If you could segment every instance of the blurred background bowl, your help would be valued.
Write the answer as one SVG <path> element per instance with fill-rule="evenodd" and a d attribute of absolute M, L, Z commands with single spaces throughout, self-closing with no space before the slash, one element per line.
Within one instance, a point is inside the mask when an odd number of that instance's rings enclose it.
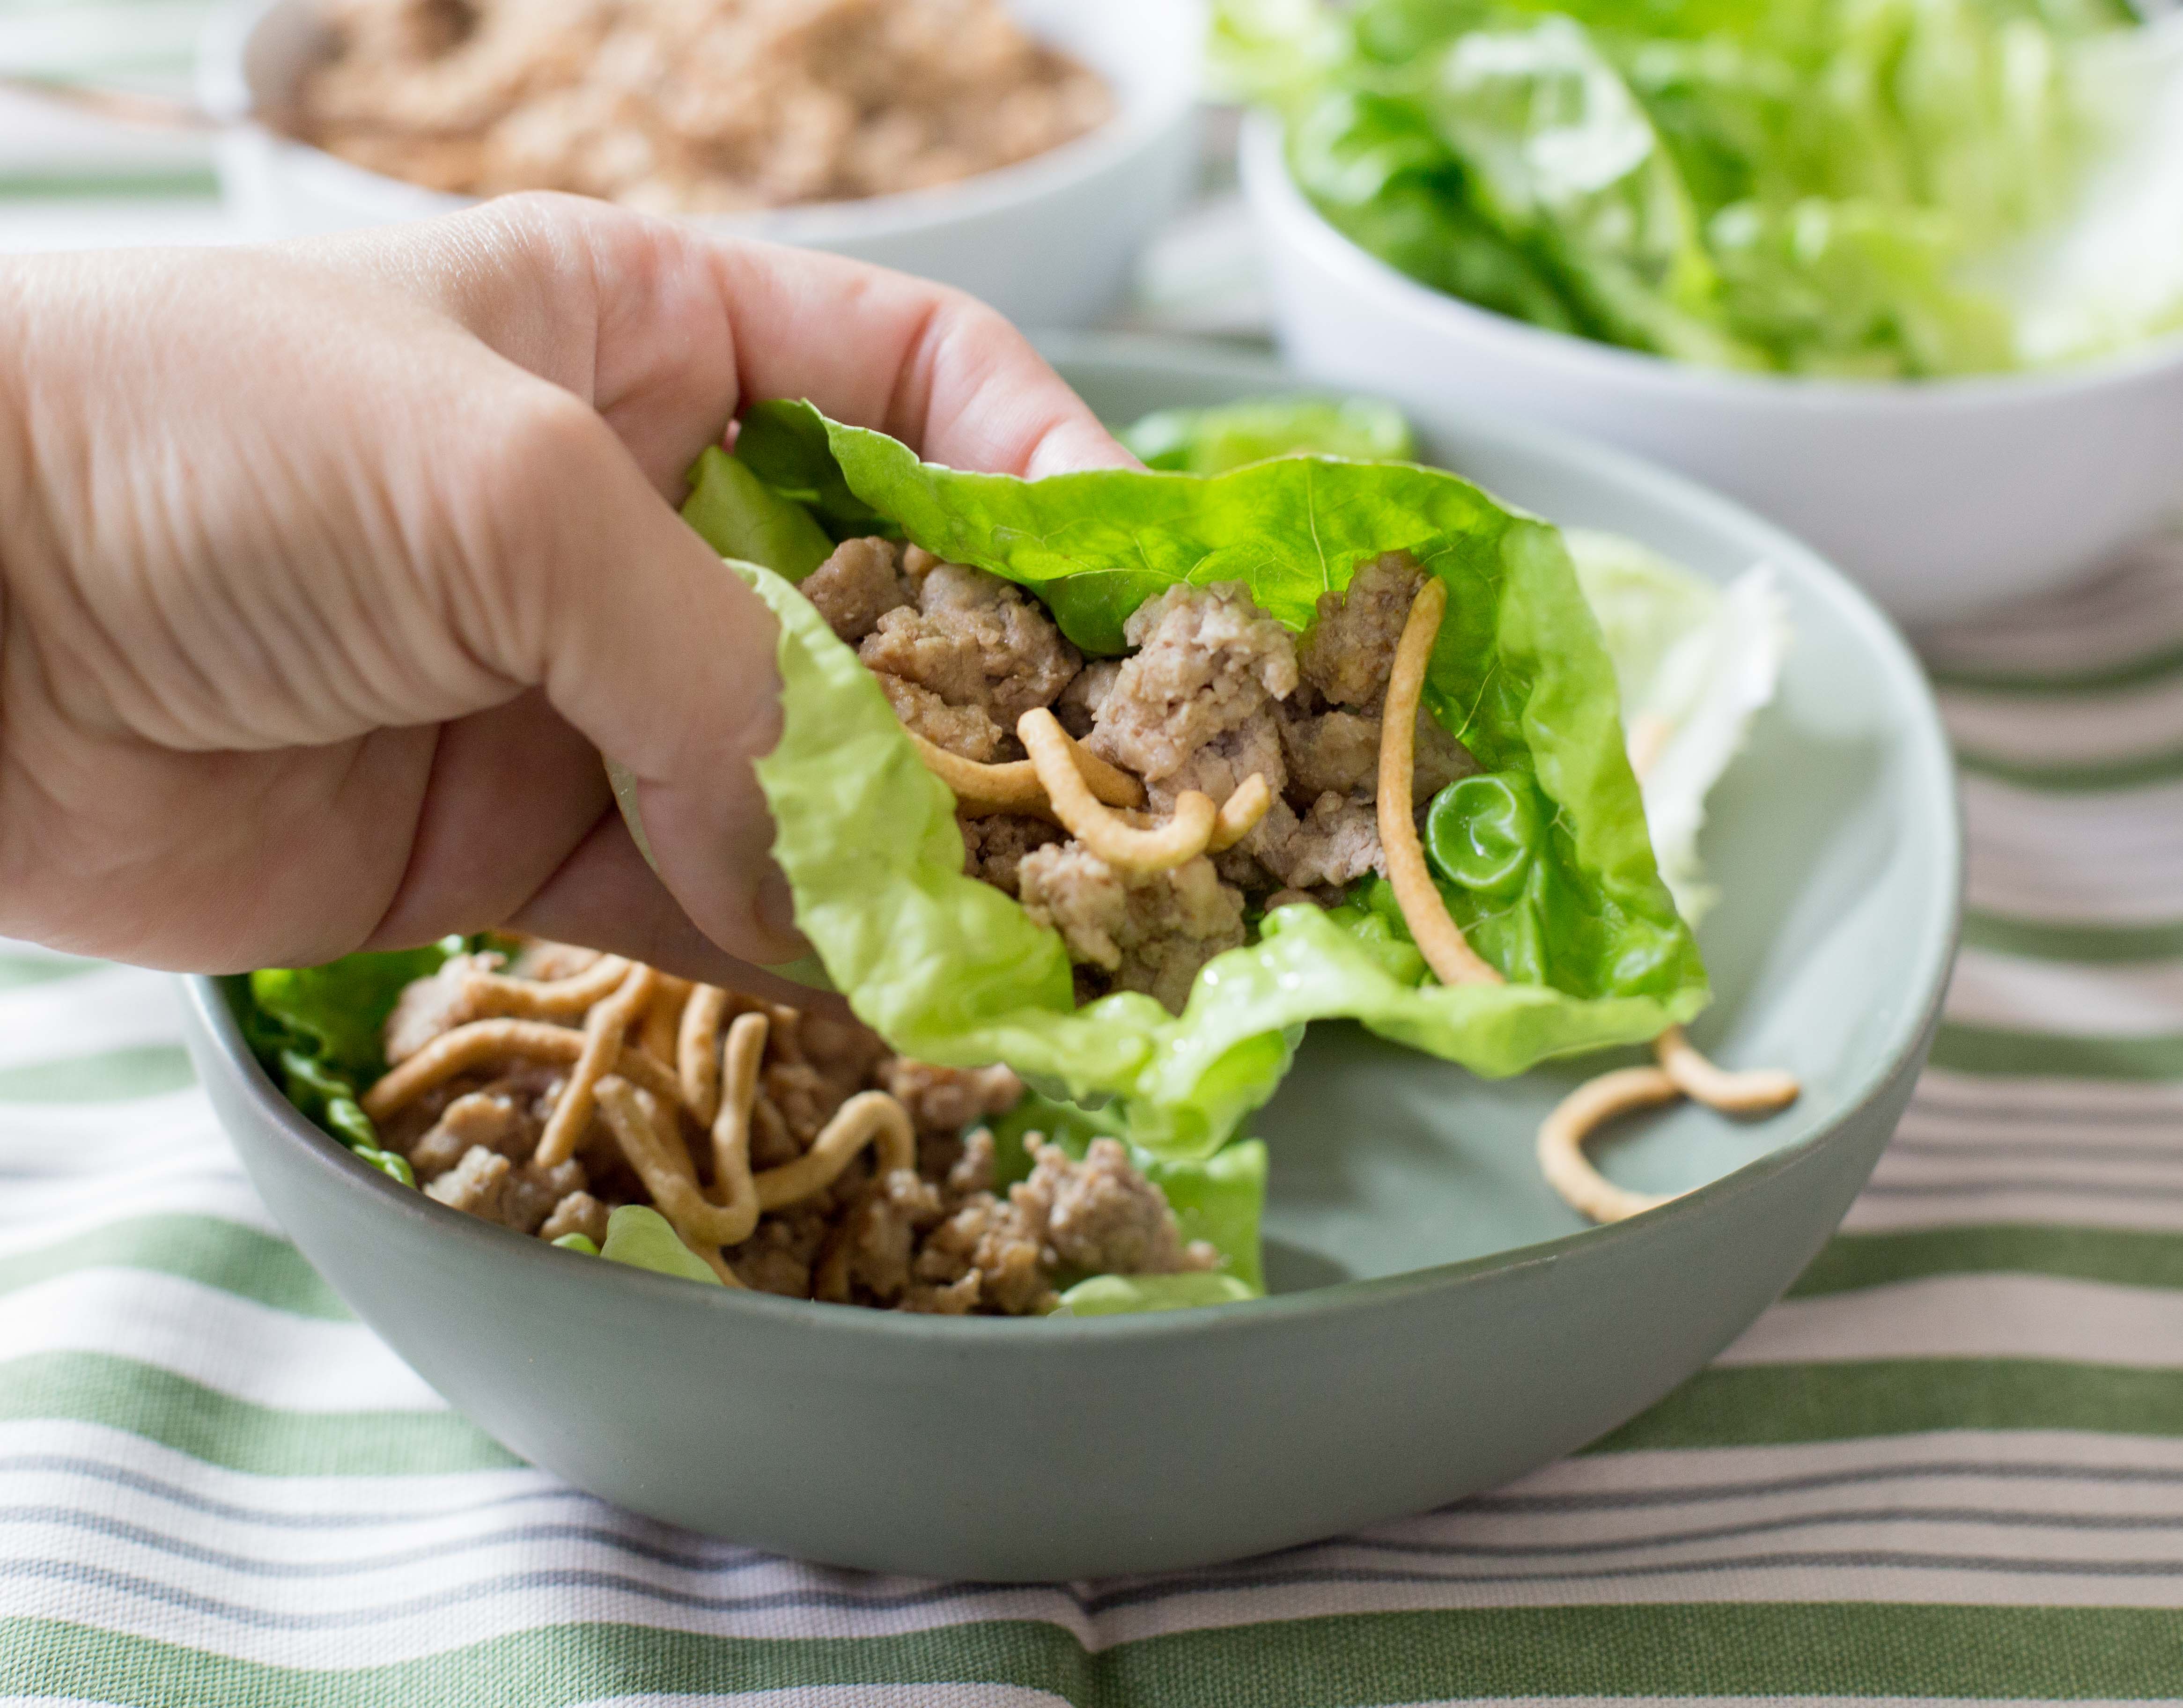
<path fill-rule="evenodd" d="M 1286 358 L 1306 375 L 1425 408 L 1450 402 L 1583 432 L 1647 454 L 1745 502 L 1816 546 L 1905 622 L 1936 621 L 2072 580 L 2183 507 L 2183 338 L 2169 338 L 2125 356 L 2046 373 L 1905 383 L 1826 381 L 1710 370 L 1534 327 L 1419 284 L 1352 242 L 1319 215 L 1291 179 L 1277 120 L 1255 114 L 1245 124 L 1241 175 L 1268 270 L 1276 336 Z"/>
<path fill-rule="evenodd" d="M 795 206 L 746 214 L 694 216 L 708 230 L 817 248 L 931 278 L 969 291 L 1021 324 L 1064 327 L 1088 324 L 1119 301 L 1139 249 L 1182 202 L 1197 173 L 1197 111 L 1204 21 L 1196 0 L 1011 0 L 1009 8 L 1030 35 L 1069 53 L 1104 77 L 1116 95 L 1116 116 L 1091 134 L 1036 158 L 949 185 L 855 201 Z M 273 238 L 317 234 L 431 215 L 471 201 L 369 171 L 273 130 L 260 116 L 281 110 L 301 75 L 329 46 L 312 0 L 235 0 L 215 13 L 204 37 L 197 77 L 199 104 L 230 126 L 217 151 L 222 189 L 254 236 Z"/>

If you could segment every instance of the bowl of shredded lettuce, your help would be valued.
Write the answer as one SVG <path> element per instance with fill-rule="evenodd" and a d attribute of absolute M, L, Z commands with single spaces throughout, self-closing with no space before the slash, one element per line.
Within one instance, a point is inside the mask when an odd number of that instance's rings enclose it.
<path fill-rule="evenodd" d="M 191 984 L 192 1045 L 213 1101 L 271 1210 L 349 1304 L 433 1385 L 512 1451 L 636 1511 L 778 1552 L 873 1569 L 992 1580 L 1157 1570 L 1269 1550 L 1459 1498 L 1619 1428 L 1732 1340 L 1825 1241 L 1889 1138 L 1928 1046 L 1955 940 L 1960 851 L 1945 742 L 1915 663 L 1872 606 L 1794 540 L 1693 487 L 1614 454 L 1446 409 L 1298 394 L 1280 369 L 1180 346 L 1088 340 L 1053 354 L 1149 467 L 1025 482 L 943 469 L 799 403 L 762 404 L 694 469 L 686 517 L 776 614 L 785 730 L 758 771 L 812 959 L 792 975 L 834 990 L 848 1010 L 692 985 L 657 968 L 497 934 Z M 980 724 L 995 683 L 941 669 L 953 635 L 1040 684 L 1016 753 Z M 1142 743 L 1148 709 L 1186 701 L 1226 718 L 1189 759 L 1203 806 Z"/>
<path fill-rule="evenodd" d="M 2145 23 L 2108 0 L 1799 0 L 1786 4 L 1563 0 L 1227 0 L 1215 29 L 1223 79 L 1259 108 L 1245 143 L 1245 180 L 1270 261 L 1281 341 L 1306 371 L 1419 402 L 1452 396 L 1599 435 L 1666 461 L 1757 507 L 1827 552 L 1902 617 L 1932 618 L 2067 579 L 2162 518 L 2177 502 L 2170 466 L 2183 415 L 2183 17 Z"/>

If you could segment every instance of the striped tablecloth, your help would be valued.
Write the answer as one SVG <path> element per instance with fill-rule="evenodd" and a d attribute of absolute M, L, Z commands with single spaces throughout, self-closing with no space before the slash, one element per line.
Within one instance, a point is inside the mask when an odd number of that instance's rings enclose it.
<path fill-rule="evenodd" d="M 1497 1494 L 1340 1541 L 1177 1577 L 1013 1589 L 893 1579 L 769 1559 L 622 1513 L 518 1463 L 446 1408 L 341 1306 L 264 1214 L 189 1077 L 168 986 L 153 974 L 0 951 L 0 1705 L 26 1701 L 258 1708 L 726 1703 L 783 1708 L 1142 1708 L 1408 1704 L 1498 1698 L 2183 1698 L 2183 539 L 2062 600 L 1926 640 L 1964 768 L 1972 914 L 1934 1063 L 1893 1145 L 1841 1233 L 1790 1294 L 1714 1367 L 1597 1447 Z M 196 145 L 119 136 L 0 99 L 0 248 L 228 236 Z M 173 88 L 194 18 L 192 0 L 0 0 L 0 69 L 90 70 Z M 1178 299 L 1235 300 L 1219 214 L 1172 248 Z"/>

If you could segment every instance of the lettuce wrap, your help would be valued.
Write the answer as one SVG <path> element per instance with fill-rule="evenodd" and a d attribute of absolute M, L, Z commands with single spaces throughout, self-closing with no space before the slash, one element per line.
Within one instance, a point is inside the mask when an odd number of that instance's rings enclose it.
<path fill-rule="evenodd" d="M 1658 873 L 1619 718 L 1615 675 L 1559 533 L 1443 470 L 1311 456 L 1264 460 L 1216 476 L 1109 469 L 1030 481 L 930 466 L 886 435 L 827 421 L 809 405 L 775 402 L 750 411 L 732 456 L 710 452 L 695 471 L 685 518 L 754 588 L 779 619 L 785 730 L 757 772 L 775 822 L 775 852 L 824 972 L 863 1020 L 904 1055 L 957 1067 L 1004 1061 L 1050 1095 L 1114 1108 L 1122 1132 L 1151 1156 L 1209 1156 L 1277 1087 L 1307 1022 L 1339 1018 L 1491 1077 L 1513 1074 L 1553 1056 L 1647 1040 L 1697 1013 L 1710 994 L 1695 944 Z M 880 531 L 1018 583 L 1042 601 L 1067 638 L 1090 657 L 1119 655 L 1129 613 L 1168 585 L 1241 581 L 1262 609 L 1298 634 L 1364 561 L 1400 551 L 1448 585 L 1451 604 L 1427 672 L 1426 708 L 1508 791 L 1534 803 L 1522 846 L 1483 889 L 1444 882 L 1442 894 L 1469 938 L 1510 982 L 1446 988 L 1430 980 L 1384 908 L 1280 907 L 1259 922 L 1257 939 L 1207 963 L 1178 1017 L 1147 995 L 1122 991 L 1077 1007 L 1062 940 L 1004 892 L 967 877 L 953 796 L 922 764 L 875 679 L 794 587 L 808 561 L 751 562 L 792 506 L 836 540 Z"/>

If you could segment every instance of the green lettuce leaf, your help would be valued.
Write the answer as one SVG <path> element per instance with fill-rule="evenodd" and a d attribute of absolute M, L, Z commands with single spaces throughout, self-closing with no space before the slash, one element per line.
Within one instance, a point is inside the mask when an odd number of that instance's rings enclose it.
<path fill-rule="evenodd" d="M 1769 567 L 1755 566 L 1723 590 L 1626 537 L 1573 529 L 1566 534 L 1580 584 L 1600 624 L 1618 676 L 1625 726 L 1650 745 L 1653 756 L 1641 787 L 1656 860 L 1684 918 L 1695 925 L 1719 899 L 1697 851 L 1708 793 L 1745 743 L 1753 718 L 1773 697 L 1790 638 L 1786 603 Z"/>
<path fill-rule="evenodd" d="M 1411 460 L 1417 455 L 1414 436 L 1403 414 L 1391 405 L 1366 397 L 1331 398 L 1287 395 L 1242 400 L 1219 406 L 1158 411 L 1120 430 L 1116 436 L 1149 469 L 1218 474 L 1267 458 L 1305 452 L 1362 460 Z"/>
<path fill-rule="evenodd" d="M 250 975 L 250 991 L 260 1012 L 314 1043 L 316 1057 L 339 1073 L 367 1084 L 386 1070 L 380 1034 L 403 990 L 416 979 L 429 976 L 465 945 L 455 937 L 411 951 L 354 954 L 314 968 L 259 970 Z"/>
<path fill-rule="evenodd" d="M 358 1093 L 386 1069 L 380 1039 L 402 988 L 438 970 L 449 957 L 470 946 L 465 938 L 452 937 L 417 950 L 354 954 L 312 969 L 263 969 L 228 983 L 227 992 L 246 1041 L 290 1101 L 361 1158 L 405 1186 L 415 1185 L 408 1160 L 380 1146 L 375 1126 L 362 1109 Z"/>
<path fill-rule="evenodd" d="M 597 1254 L 607 1260 L 717 1287 L 725 1284 L 707 1263 L 686 1246 L 668 1221 L 655 1210 L 645 1206 L 625 1205 L 615 1209 L 609 1217 L 607 1236 Z"/>
<path fill-rule="evenodd" d="M 792 581 L 800 581 L 828 557 L 835 545 L 804 505 L 779 493 L 753 472 L 749 463 L 714 446 L 704 452 L 692 472 L 686 513 L 724 555 L 766 565 Z"/>
<path fill-rule="evenodd" d="M 780 744 L 758 768 L 803 931 L 858 1014 L 904 1055 L 955 1066 L 1006 1061 L 1048 1093 L 1082 1104 L 1117 1099 L 1131 1141 L 1164 1158 L 1208 1156 L 1278 1084 L 1304 1023 L 1341 1016 L 1490 1076 L 1518 1073 L 1549 1056 L 1647 1039 L 1699 1012 L 1709 994 L 1695 946 L 1658 876 L 1619 729 L 1614 674 L 1558 533 L 1447 473 L 1412 466 L 1286 457 L 1210 478 L 1114 469 L 1026 481 L 928 466 L 885 435 L 821 422 L 842 480 L 919 546 L 1031 587 L 1086 652 L 1120 652 L 1125 616 L 1164 586 L 1243 580 L 1263 608 L 1300 632 L 1364 560 L 1402 549 L 1451 587 L 1450 610 L 1428 670 L 1428 708 L 1491 769 L 1526 775 L 1554 808 L 1540 861 L 1544 940 L 1526 968 L 1546 982 L 1445 988 L 1408 976 L 1383 928 L 1370 939 L 1311 907 L 1282 909 L 1262 923 L 1260 938 L 1209 962 L 1179 1018 L 1142 995 L 1119 993 L 1077 1010 L 1061 940 L 1002 892 L 966 877 L 952 796 L 919 762 L 875 680 L 786 580 L 756 565 L 736 564 L 778 617 L 785 725 Z M 746 419 L 742 441 L 813 455 L 818 413 L 804 405 L 768 404 Z M 824 479 L 780 454 L 775 476 L 817 491 Z"/>
<path fill-rule="evenodd" d="M 1062 1292 L 1055 1315 L 1085 1317 L 1160 1311 L 1247 1301 L 1258 1295 L 1236 1277 L 1220 1272 L 1202 1272 L 1172 1274 L 1141 1275 L 1104 1275 L 1086 1279 Z"/>

